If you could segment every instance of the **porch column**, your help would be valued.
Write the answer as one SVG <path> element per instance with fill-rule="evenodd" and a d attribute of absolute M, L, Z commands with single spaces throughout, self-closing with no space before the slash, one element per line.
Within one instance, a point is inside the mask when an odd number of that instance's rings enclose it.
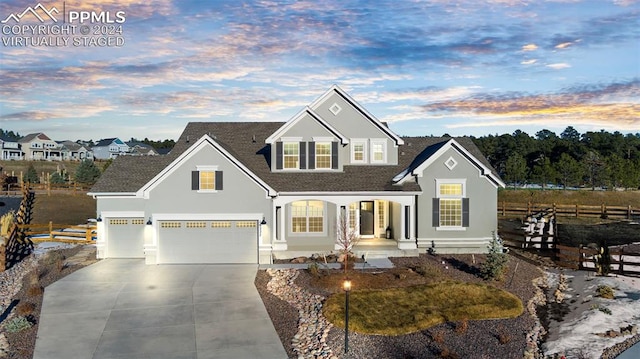
<path fill-rule="evenodd" d="M 402 231 L 400 238 L 398 238 L 398 249 L 407 250 L 417 249 L 416 239 L 414 235 L 415 231 L 415 224 L 416 220 L 415 215 L 415 204 L 412 200 L 411 203 L 402 203 L 400 214 L 401 220 L 401 225 Z"/>
<path fill-rule="evenodd" d="M 274 230 L 272 234 L 272 246 L 273 250 L 283 251 L 288 249 L 288 244 L 287 244 L 285 235 L 286 229 L 286 215 L 285 206 L 276 206 L 274 203 L 273 212 L 273 218 Z"/>

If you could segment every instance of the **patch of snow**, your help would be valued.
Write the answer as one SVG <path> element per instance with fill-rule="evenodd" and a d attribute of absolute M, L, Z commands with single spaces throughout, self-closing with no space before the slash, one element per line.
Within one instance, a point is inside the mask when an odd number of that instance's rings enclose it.
<path fill-rule="evenodd" d="M 614 338 L 597 336 L 596 333 L 604 333 L 608 330 L 614 330 L 619 331 L 621 327 L 625 327 L 634 324 L 640 327 L 640 306 L 638 302 L 640 298 L 640 280 L 628 277 L 594 277 L 592 286 L 607 285 L 615 289 L 615 300 L 611 300 L 595 297 L 591 300 L 592 304 L 608 308 L 612 314 L 608 315 L 597 309 L 588 310 L 575 319 L 561 324 L 560 328 L 559 339 L 542 344 L 545 355 L 578 353 L 582 349 L 581 355 L 588 352 L 589 358 L 599 358 L 604 349 L 626 340 L 630 336 L 621 336 Z M 555 287 L 551 284 L 550 289 Z"/>

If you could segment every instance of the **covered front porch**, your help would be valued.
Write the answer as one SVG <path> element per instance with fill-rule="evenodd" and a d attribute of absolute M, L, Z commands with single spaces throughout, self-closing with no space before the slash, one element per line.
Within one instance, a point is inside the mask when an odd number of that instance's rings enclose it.
<path fill-rule="evenodd" d="M 352 251 L 357 257 L 374 258 L 397 256 L 413 256 L 418 254 L 415 236 L 415 196 L 406 194 L 392 195 L 386 194 L 367 194 L 337 196 L 333 195 L 302 195 L 280 196 L 274 199 L 273 222 L 276 228 L 271 233 L 273 256 L 278 259 L 335 253 L 342 248 L 338 239 L 341 226 L 358 238 Z"/>

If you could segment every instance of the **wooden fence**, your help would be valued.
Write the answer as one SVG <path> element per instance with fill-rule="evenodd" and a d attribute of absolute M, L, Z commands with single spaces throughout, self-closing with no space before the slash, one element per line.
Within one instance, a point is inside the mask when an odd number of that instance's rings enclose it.
<path fill-rule="evenodd" d="M 94 239 L 96 236 L 96 226 L 91 224 L 85 225 L 78 225 L 56 224 L 50 222 L 47 224 L 35 224 L 19 225 L 22 227 L 28 229 L 26 233 L 34 243 L 54 241 L 54 242 L 71 243 L 81 244 L 94 243 Z"/>
<path fill-rule="evenodd" d="M 523 217 L 529 216 L 535 213 L 545 212 L 553 215 L 556 217 L 590 217 L 609 218 L 626 219 L 630 220 L 634 218 L 640 218 L 640 207 L 631 205 L 625 206 L 610 206 L 603 204 L 599 206 L 583 205 L 578 204 L 574 205 L 550 204 L 541 204 L 529 202 L 525 204 L 519 203 L 510 203 L 502 201 L 498 203 L 498 215 L 503 216 L 515 215 Z"/>
<path fill-rule="evenodd" d="M 596 271 L 594 256 L 600 254 L 599 250 L 591 248 L 578 247 L 572 247 L 556 244 L 556 263 L 564 267 L 582 270 Z M 622 275 L 629 275 L 640 276 L 640 253 L 625 253 L 623 246 L 619 248 L 609 248 L 610 260 L 610 273 L 616 273 Z"/>
<path fill-rule="evenodd" d="M 63 192 L 67 194 L 76 195 L 85 195 L 91 187 L 91 186 L 77 184 L 75 183 L 56 184 L 44 183 L 37 184 L 31 184 L 30 189 L 38 193 L 45 193 L 49 195 L 53 192 Z M 21 188 L 19 184 L 10 186 L 6 189 L 1 191 L 0 194 L 8 196 L 13 195 L 19 195 L 21 192 Z"/>

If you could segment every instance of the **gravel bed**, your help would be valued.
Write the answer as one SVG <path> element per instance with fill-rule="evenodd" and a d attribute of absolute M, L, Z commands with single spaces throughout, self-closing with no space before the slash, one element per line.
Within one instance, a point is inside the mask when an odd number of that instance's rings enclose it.
<path fill-rule="evenodd" d="M 326 342 L 334 356 L 340 358 L 444 358 L 523 358 L 527 344 L 527 335 L 534 327 L 536 320 L 525 311 L 521 316 L 511 319 L 469 321 L 467 330 L 463 332 L 456 329 L 458 323 L 446 323 L 418 332 L 406 335 L 394 336 L 367 335 L 349 332 L 349 355 L 344 355 L 344 328 L 331 327 Z M 292 340 L 298 329 L 298 312 L 289 304 L 268 293 L 266 286 L 270 276 L 264 271 L 260 271 L 256 283 L 264 302 L 290 358 L 301 358 L 314 356 L 298 356 L 292 349 Z M 447 279 L 472 282 L 483 281 L 476 275 L 480 265 L 474 264 L 474 259 L 479 263 L 483 261 L 483 256 L 458 255 L 454 256 L 441 256 L 421 255 L 420 257 L 394 258 L 392 260 L 396 266 L 428 265 L 441 267 Z M 507 290 L 521 298 L 525 307 L 535 294 L 535 288 L 532 283 L 535 278 L 540 276 L 541 272 L 533 265 L 515 258 L 511 256 L 508 271 L 503 281 L 494 283 L 497 287 Z M 311 294 L 326 295 L 323 291 L 308 285 L 308 276 L 306 270 L 301 270 L 296 284 Z"/>

